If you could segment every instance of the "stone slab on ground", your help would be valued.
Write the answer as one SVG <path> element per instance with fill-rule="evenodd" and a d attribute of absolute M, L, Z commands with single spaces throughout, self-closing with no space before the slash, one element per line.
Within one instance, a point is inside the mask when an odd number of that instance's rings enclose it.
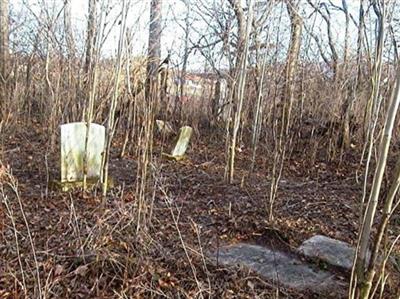
<path fill-rule="evenodd" d="M 330 296 L 335 294 L 338 299 L 345 290 L 343 283 L 336 279 L 334 274 L 317 268 L 283 252 L 275 251 L 260 246 L 240 243 L 235 245 L 220 248 L 218 252 L 213 254 L 213 258 L 217 259 L 218 263 L 228 266 L 240 265 L 249 268 L 261 276 L 277 285 L 302 291 L 305 290 L 310 290 L 317 293 L 325 294 Z"/>
<path fill-rule="evenodd" d="M 320 260 L 326 264 L 342 268 L 342 269 L 351 270 L 353 264 L 353 260 L 355 252 L 355 248 L 351 247 L 348 243 L 334 239 L 321 235 L 316 235 L 303 242 L 298 251 L 305 256 L 312 259 L 316 259 Z"/>

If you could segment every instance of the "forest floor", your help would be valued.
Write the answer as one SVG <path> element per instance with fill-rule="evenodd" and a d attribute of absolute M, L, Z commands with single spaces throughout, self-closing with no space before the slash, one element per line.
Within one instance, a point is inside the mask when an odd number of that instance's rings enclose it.
<path fill-rule="evenodd" d="M 275 220 L 273 224 L 268 223 L 266 209 L 270 181 L 265 170 L 272 159 L 266 155 L 259 155 L 253 173 L 248 172 L 250 151 L 245 149 L 237 154 L 236 171 L 237 184 L 227 184 L 224 180 L 224 141 L 195 136 L 185 160 L 176 162 L 161 159 L 160 143 L 156 143 L 154 151 L 155 179 L 147 209 L 141 208 L 142 214 L 138 215 L 138 201 L 135 196 L 137 163 L 132 156 L 118 157 L 120 143 L 117 137 L 111 161 L 110 172 L 116 183 L 105 203 L 99 192 L 85 192 L 78 190 L 67 193 L 49 188 L 48 182 L 59 177 L 59 154 L 56 146 L 54 152 L 47 150 L 47 134 L 35 124 L 28 129 L 16 130 L 3 140 L 2 164 L 8 165 L 18 183 L 18 190 L 21 206 L 16 195 L 9 186 L 10 178 L 1 175 L 3 201 L 0 207 L 0 298 L 200 298 L 200 293 L 206 298 L 319 298 L 317 294 L 284 289 L 260 278 L 246 269 L 225 268 L 208 260 L 207 254 L 220 246 L 242 242 L 256 244 L 290 253 L 306 239 L 318 233 L 354 244 L 356 239 L 359 219 L 359 204 L 362 193 L 362 181 L 357 182 L 355 174 L 359 159 L 349 153 L 341 164 L 317 158 L 312 166 L 304 153 L 294 153 L 283 173 L 275 206 Z M 387 284 L 387 299 L 400 295 L 399 271 L 393 268 Z M 138 218 L 146 215 L 147 225 L 138 231 Z M 400 234 L 400 224 L 391 228 L 390 235 Z M 349 273 L 339 272 L 344 282 L 348 279 Z M 400 255 L 400 247 L 396 246 L 395 254 Z"/>

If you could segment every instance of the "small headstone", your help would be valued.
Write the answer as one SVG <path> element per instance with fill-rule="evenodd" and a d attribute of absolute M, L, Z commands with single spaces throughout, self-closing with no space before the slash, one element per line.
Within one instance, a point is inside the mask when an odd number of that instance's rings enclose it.
<path fill-rule="evenodd" d="M 178 159 L 181 157 L 183 157 L 187 149 L 193 130 L 190 126 L 185 126 L 181 128 L 180 127 L 179 138 L 171 154 L 172 157 Z"/>
<path fill-rule="evenodd" d="M 156 120 L 156 125 L 159 133 L 165 134 L 168 135 L 172 134 L 175 131 L 172 128 L 171 124 L 168 122 L 160 120 Z"/>
<path fill-rule="evenodd" d="M 231 246 L 223 247 L 213 254 L 213 258 L 223 265 L 228 266 L 240 265 L 248 268 L 257 273 L 264 278 L 274 283 L 275 285 L 298 290 L 310 290 L 316 293 L 320 293 L 329 296 L 334 295 L 335 298 L 340 298 L 343 284 L 335 278 L 334 274 L 314 267 L 314 266 L 306 263 L 295 257 L 282 252 L 271 250 L 260 246 L 247 244 L 237 244 Z"/>
<path fill-rule="evenodd" d="M 77 182 L 83 180 L 83 172 L 85 152 L 85 139 L 87 130 L 87 126 L 85 122 L 72 123 L 64 124 L 60 126 L 61 130 L 61 183 L 70 182 Z M 94 123 L 90 124 L 87 148 L 87 179 L 94 179 L 99 178 L 101 173 L 102 155 L 104 149 L 105 137 L 105 127 Z"/>
<path fill-rule="evenodd" d="M 303 242 L 298 251 L 305 256 L 312 259 L 317 259 L 330 265 L 342 268 L 347 270 L 351 270 L 353 264 L 353 260 L 355 253 L 355 248 L 351 247 L 348 243 L 334 239 L 321 235 L 316 235 Z"/>

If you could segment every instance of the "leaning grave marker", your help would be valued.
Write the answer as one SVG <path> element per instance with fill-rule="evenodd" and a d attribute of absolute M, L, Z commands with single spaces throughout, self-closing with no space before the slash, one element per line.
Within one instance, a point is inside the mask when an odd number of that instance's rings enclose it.
<path fill-rule="evenodd" d="M 193 130 L 190 126 L 184 126 L 180 128 L 178 141 L 177 142 L 175 146 L 170 155 L 165 153 L 162 154 L 168 158 L 175 160 L 179 160 L 183 159 L 184 156 L 188 147 Z"/>
<path fill-rule="evenodd" d="M 174 157 L 180 157 L 184 155 L 187 149 L 193 130 L 190 126 L 185 126 L 180 129 L 180 131 L 179 138 L 177 143 L 171 154 Z"/>

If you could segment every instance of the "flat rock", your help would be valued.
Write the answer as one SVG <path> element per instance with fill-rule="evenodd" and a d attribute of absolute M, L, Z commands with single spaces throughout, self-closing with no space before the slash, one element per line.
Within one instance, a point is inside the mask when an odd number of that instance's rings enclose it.
<path fill-rule="evenodd" d="M 345 290 L 342 283 L 335 278 L 334 274 L 317 268 L 283 252 L 275 251 L 260 246 L 240 243 L 235 245 L 220 248 L 218 252 L 212 256 L 217 259 L 218 263 L 228 266 L 240 265 L 248 268 L 257 273 L 264 278 L 272 282 L 277 286 L 281 285 L 285 287 L 300 290 L 311 290 L 317 293 L 322 293 L 331 295 L 335 294 L 336 299 L 342 295 L 337 294 Z"/>
<path fill-rule="evenodd" d="M 305 256 L 312 259 L 317 259 L 322 261 L 330 265 L 342 268 L 346 270 L 351 270 L 353 264 L 353 260 L 355 252 L 355 249 L 345 242 L 334 239 L 321 235 L 316 235 L 303 242 L 298 251 Z"/>

